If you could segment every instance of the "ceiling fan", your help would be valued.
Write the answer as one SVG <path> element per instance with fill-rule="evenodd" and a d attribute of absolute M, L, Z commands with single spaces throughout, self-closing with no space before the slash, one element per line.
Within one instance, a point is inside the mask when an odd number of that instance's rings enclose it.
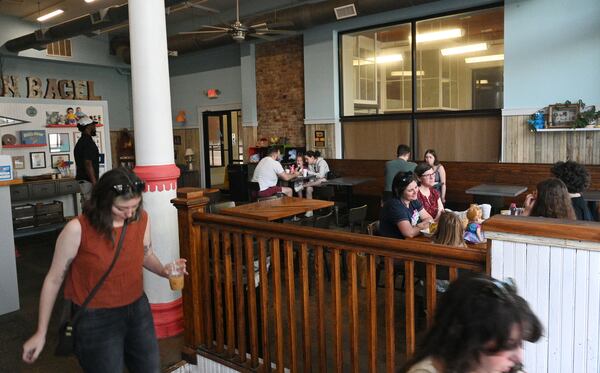
<path fill-rule="evenodd" d="M 289 22 L 270 23 L 264 22 L 252 25 L 246 25 L 240 21 L 239 12 L 239 0 L 236 0 L 236 20 L 231 24 L 223 26 L 203 25 L 201 30 L 186 32 L 180 32 L 179 35 L 209 35 L 213 36 L 204 40 L 207 41 L 223 37 L 229 35 L 234 41 L 241 42 L 245 40 L 247 36 L 268 40 L 275 40 L 271 35 L 277 35 L 296 34 L 295 31 L 279 29 L 281 27 L 293 27 L 293 23 Z"/>

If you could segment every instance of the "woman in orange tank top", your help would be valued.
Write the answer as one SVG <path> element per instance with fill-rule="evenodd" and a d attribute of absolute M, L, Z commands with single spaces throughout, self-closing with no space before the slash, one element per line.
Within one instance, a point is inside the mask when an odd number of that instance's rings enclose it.
<path fill-rule="evenodd" d="M 118 372 L 125 363 L 130 372 L 160 372 L 159 355 L 151 311 L 143 287 L 143 268 L 168 279 L 167 270 L 153 252 L 148 214 L 142 209 L 142 193 L 146 185 L 136 175 L 123 167 L 106 172 L 95 185 L 90 199 L 84 206 L 82 214 L 68 223 L 58 237 L 51 267 L 45 279 L 41 293 L 37 331 L 23 346 L 23 360 L 31 364 L 37 359 L 44 346 L 50 317 L 61 283 L 65 281 L 64 296 L 73 302 L 76 311 L 80 307 L 112 262 L 125 221 L 127 221 L 127 227 L 120 253 L 112 270 L 75 325 L 75 353 L 84 372 Z M 185 259 L 177 259 L 179 264 L 185 268 Z"/>

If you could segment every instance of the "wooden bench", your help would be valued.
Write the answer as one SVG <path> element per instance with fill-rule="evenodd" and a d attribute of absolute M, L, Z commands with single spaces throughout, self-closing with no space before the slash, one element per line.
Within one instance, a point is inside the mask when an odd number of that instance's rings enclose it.
<path fill-rule="evenodd" d="M 527 186 L 529 191 L 535 190 L 537 183 L 552 176 L 550 172 L 551 164 L 505 163 L 463 162 L 443 162 L 447 175 L 447 184 L 446 205 L 454 209 L 463 209 L 473 202 L 473 196 L 466 194 L 465 190 L 483 183 L 489 183 L 519 185 Z M 339 159 L 327 159 L 330 169 L 340 176 L 371 177 L 376 180 L 365 184 L 357 185 L 354 190 L 355 198 L 369 205 L 368 218 L 377 219 L 379 212 L 379 200 L 384 189 L 384 169 L 386 160 L 361 160 Z M 600 190 L 600 165 L 585 165 L 590 174 L 592 180 L 589 190 Z M 522 204 L 527 193 L 523 193 L 522 195 L 509 201 L 505 200 L 505 205 L 514 202 Z"/>

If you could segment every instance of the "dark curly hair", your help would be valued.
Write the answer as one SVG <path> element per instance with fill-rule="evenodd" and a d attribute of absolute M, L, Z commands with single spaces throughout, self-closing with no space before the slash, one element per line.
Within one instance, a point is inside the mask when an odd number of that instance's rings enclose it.
<path fill-rule="evenodd" d="M 589 173 L 584 166 L 574 161 L 569 160 L 565 162 L 561 161 L 557 162 L 552 166 L 551 171 L 552 174 L 564 182 L 567 188 L 569 193 L 580 193 L 589 187 L 591 181 Z"/>
<path fill-rule="evenodd" d="M 521 340 L 535 342 L 540 338 L 543 332 L 542 324 L 532 311 L 526 301 L 518 295 L 514 286 L 510 283 L 497 280 L 485 274 L 479 273 L 461 275 L 457 280 L 451 283 L 447 291 L 442 295 L 435 312 L 433 323 L 413 355 L 398 372 L 405 373 L 415 364 L 429 356 L 443 362 L 445 372 L 455 373 L 472 371 L 476 367 L 482 354 L 489 355 L 519 347 Z M 510 336 L 515 325 L 519 330 L 519 340 L 515 340 Z"/>

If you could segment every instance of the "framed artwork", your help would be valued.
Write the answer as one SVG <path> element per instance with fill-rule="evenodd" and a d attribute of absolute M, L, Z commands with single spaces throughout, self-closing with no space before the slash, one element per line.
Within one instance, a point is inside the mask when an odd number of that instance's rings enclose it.
<path fill-rule="evenodd" d="M 57 164 L 62 161 L 69 162 L 70 162 L 70 155 L 68 154 L 51 154 L 51 167 L 56 169 L 58 168 Z"/>
<path fill-rule="evenodd" d="M 548 128 L 569 128 L 573 126 L 579 114 L 580 106 L 579 104 L 556 104 L 554 105 L 549 105 L 548 110 Z"/>
<path fill-rule="evenodd" d="M 103 152 L 102 146 L 101 135 L 102 135 L 101 132 L 97 132 L 96 134 L 97 135 L 92 137 L 98 148 L 99 152 Z M 74 144 L 77 144 L 77 142 L 81 137 L 82 133 L 78 131 L 73 133 L 74 140 Z"/>
<path fill-rule="evenodd" d="M 37 169 L 46 168 L 46 157 L 45 152 L 30 152 L 30 159 L 31 169 Z"/>
<path fill-rule="evenodd" d="M 325 147 L 325 131 L 323 130 L 315 130 L 314 133 L 315 137 L 314 142 L 314 147 Z"/>
<path fill-rule="evenodd" d="M 180 135 L 174 135 L 173 138 L 174 141 L 174 145 L 180 145 L 182 144 L 182 140 Z"/>
<path fill-rule="evenodd" d="M 70 150 L 69 133 L 51 133 L 48 135 L 49 141 L 49 149 L 50 153 L 60 153 L 69 152 Z"/>
<path fill-rule="evenodd" d="M 13 156 L 12 158 L 13 168 L 16 169 L 25 169 L 25 160 L 24 156 Z"/>

